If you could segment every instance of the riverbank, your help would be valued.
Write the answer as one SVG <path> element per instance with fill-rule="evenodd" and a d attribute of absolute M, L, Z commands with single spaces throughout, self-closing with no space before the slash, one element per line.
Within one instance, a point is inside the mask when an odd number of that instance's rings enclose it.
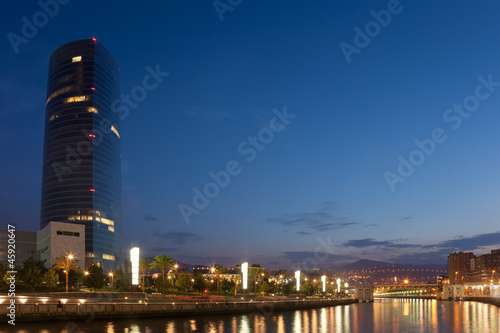
<path fill-rule="evenodd" d="M 436 299 L 436 296 L 428 295 L 415 296 L 413 295 L 376 295 L 373 297 L 378 298 L 387 298 L 406 299 Z"/>
<path fill-rule="evenodd" d="M 319 299 L 293 299 L 273 301 L 269 300 L 259 301 L 237 301 L 233 300 L 202 302 L 176 302 L 171 300 L 168 302 L 158 299 L 152 301 L 130 302 L 123 300 L 116 302 L 102 302 L 96 303 L 84 302 L 72 302 L 77 300 L 68 300 L 64 303 L 17 303 L 15 313 L 16 321 L 81 320 L 132 318 L 155 317 L 170 317 L 191 316 L 225 314 L 258 313 L 265 315 L 270 315 L 278 311 L 318 308 L 352 304 L 358 301 L 354 299 Z M 3 305 L 0 309 L 0 315 L 5 317 L 10 309 Z"/>
<path fill-rule="evenodd" d="M 471 297 L 465 296 L 458 299 L 461 301 L 472 301 L 490 304 L 500 307 L 500 297 L 484 296 L 477 296 Z M 386 296 L 376 295 L 375 298 L 386 298 L 409 299 L 436 299 L 442 301 L 451 301 L 451 299 L 437 299 L 436 296 L 405 296 L 401 295 L 393 296 Z"/>
<path fill-rule="evenodd" d="M 469 297 L 465 296 L 467 297 L 462 297 L 461 300 L 466 301 L 472 301 L 490 304 L 500 307 L 500 297 L 484 296 L 479 296 Z"/>

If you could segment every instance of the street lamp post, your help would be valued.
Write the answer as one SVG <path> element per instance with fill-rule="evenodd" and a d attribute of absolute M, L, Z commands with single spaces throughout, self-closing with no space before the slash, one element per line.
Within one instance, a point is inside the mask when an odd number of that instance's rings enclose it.
<path fill-rule="evenodd" d="M 263 284 L 264 280 L 265 273 L 264 275 L 264 273 L 260 274 L 262 275 L 262 282 L 261 280 L 262 284 L 261 288 L 262 294 L 264 297 L 264 291 L 262 289 Z"/>
<path fill-rule="evenodd" d="M 71 266 L 70 261 L 74 260 L 73 259 L 73 254 L 72 256 L 71 254 L 66 257 L 66 267 L 68 268 L 63 271 L 66 273 L 66 293 L 68 292 L 69 278 L 69 271 Z"/>
<path fill-rule="evenodd" d="M 114 276 L 112 272 L 110 272 L 109 275 L 111 278 L 111 288 L 113 288 L 113 276 Z"/>
<path fill-rule="evenodd" d="M 173 288 L 175 288 L 175 283 L 177 278 L 177 274 L 178 268 L 179 267 L 178 264 L 175 264 L 174 267 L 174 271 L 173 280 L 172 285 L 173 283 Z"/>
<path fill-rule="evenodd" d="M 84 271 L 84 277 L 85 275 L 84 279 L 85 283 L 87 278 L 88 277 L 89 273 L 88 271 Z"/>

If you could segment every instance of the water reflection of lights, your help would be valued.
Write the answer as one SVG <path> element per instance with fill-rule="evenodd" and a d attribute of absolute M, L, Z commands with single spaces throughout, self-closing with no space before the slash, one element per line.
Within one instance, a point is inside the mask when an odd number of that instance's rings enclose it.
<path fill-rule="evenodd" d="M 130 327 L 130 331 L 128 332 L 133 333 L 141 333 L 140 327 L 136 324 L 132 324 Z M 113 331 L 109 332 L 110 333 L 114 333 L 114 328 L 113 326 Z"/>
<path fill-rule="evenodd" d="M 251 330 L 248 315 L 243 315 L 241 318 L 240 326 L 238 332 L 245 333 L 249 333 Z"/>
<path fill-rule="evenodd" d="M 113 322 L 109 322 L 106 327 L 106 333 L 115 333 L 115 329 L 114 324 Z M 126 329 L 127 331 L 127 328 Z"/>
<path fill-rule="evenodd" d="M 327 322 L 327 312 L 326 308 L 322 308 L 318 311 L 320 312 L 319 315 L 320 329 L 320 333 L 325 333 L 329 332 L 327 330 L 328 323 Z"/>
<path fill-rule="evenodd" d="M 237 332 L 238 325 L 237 321 L 237 317 L 236 316 L 232 318 L 231 323 L 232 328 L 232 332 Z"/>
<path fill-rule="evenodd" d="M 285 323 L 284 318 L 282 314 L 280 314 L 277 319 L 277 324 L 276 322 L 277 329 L 277 333 L 285 333 Z"/>
<path fill-rule="evenodd" d="M 302 324 L 304 333 L 305 332 L 310 332 L 309 326 L 310 322 L 309 317 L 309 311 L 302 311 L 303 313 L 303 319 Z"/>
<path fill-rule="evenodd" d="M 295 333 L 299 333 L 303 332 L 302 329 L 302 324 L 300 312 L 302 312 L 298 310 L 294 312 L 294 319 L 293 321 L 294 325 L 293 332 Z"/>
<path fill-rule="evenodd" d="M 311 310 L 311 332 L 316 333 L 318 332 L 318 320 L 317 315 L 318 317 L 317 311 L 318 310 L 315 309 Z"/>
<path fill-rule="evenodd" d="M 350 312 L 348 308 L 346 308 L 342 307 L 342 311 L 344 314 L 344 320 L 345 330 L 346 332 L 350 332 L 351 331 L 350 326 L 351 322 L 350 317 Z"/>
<path fill-rule="evenodd" d="M 335 312 L 334 316 L 335 320 L 335 332 L 338 333 L 344 332 L 343 326 L 342 323 L 342 311 L 341 307 L 335 307 Z"/>
<path fill-rule="evenodd" d="M 406 302 L 403 305 L 403 315 L 405 316 L 409 316 L 410 312 L 410 303 Z"/>

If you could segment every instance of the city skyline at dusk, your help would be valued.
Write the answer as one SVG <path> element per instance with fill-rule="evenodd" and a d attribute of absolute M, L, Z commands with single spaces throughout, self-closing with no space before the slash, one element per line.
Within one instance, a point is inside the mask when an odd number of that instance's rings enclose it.
<path fill-rule="evenodd" d="M 499 3 L 392 1 L 302 4 L 297 3 L 197 2 L 161 4 L 123 2 L 120 6 L 92 1 L 83 3 L 54 1 L 52 8 L 33 3 L 9 3 L 2 19 L 3 43 L 0 55 L 6 65 L 0 80 L 1 203 L 0 214 L 5 224 L 16 225 L 19 230 L 39 230 L 45 110 L 49 57 L 58 47 L 74 40 L 94 38 L 110 51 L 120 68 L 120 124 L 124 250 L 137 245 L 145 256 L 165 254 L 188 264 L 235 266 L 246 260 L 272 269 L 293 267 L 328 268 L 362 259 L 411 264 L 445 264 L 449 252 L 466 251 L 482 254 L 500 248 L 498 155 L 500 110 L 500 47 L 493 41 L 500 26 L 495 14 L 500 8 Z"/>

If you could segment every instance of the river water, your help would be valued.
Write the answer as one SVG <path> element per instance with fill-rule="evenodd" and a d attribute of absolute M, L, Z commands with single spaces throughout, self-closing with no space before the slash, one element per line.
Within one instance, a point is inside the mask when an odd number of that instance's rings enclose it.
<path fill-rule="evenodd" d="M 112 333 L 200 332 L 260 332 L 264 333 L 273 332 L 298 332 L 338 333 L 342 332 L 367 333 L 393 333 L 414 332 L 425 333 L 432 332 L 475 333 L 500 332 L 500 307 L 474 302 L 462 302 L 427 300 L 381 299 L 376 299 L 374 303 L 364 303 L 333 307 L 261 314 L 214 316 L 204 316 L 188 318 L 166 318 L 103 320 L 95 320 L 91 323 L 79 322 L 50 322 L 24 324 L 18 323 L 13 331 L 2 325 L 0 331 L 29 333 L 33 332 L 54 333 L 74 333 L 78 332 L 93 333 L 101 332 Z"/>

